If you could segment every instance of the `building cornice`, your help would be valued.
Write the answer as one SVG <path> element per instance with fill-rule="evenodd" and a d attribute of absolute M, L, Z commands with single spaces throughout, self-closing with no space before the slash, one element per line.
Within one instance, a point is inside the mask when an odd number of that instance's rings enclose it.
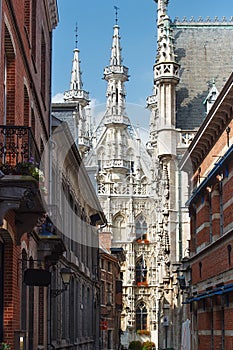
<path fill-rule="evenodd" d="M 232 106 L 233 98 L 233 72 L 227 82 L 221 91 L 205 119 L 196 134 L 193 140 L 181 161 L 180 165 L 181 169 L 185 170 L 186 165 L 188 164 L 190 159 L 191 159 L 193 166 L 193 171 L 197 170 L 198 167 L 222 134 L 233 117 L 233 110 Z"/>
<path fill-rule="evenodd" d="M 49 26 L 50 30 L 51 30 L 55 29 L 59 21 L 58 12 L 57 1 L 55 0 L 45 0 L 45 6 L 47 11 L 47 15 L 49 23 Z"/>
<path fill-rule="evenodd" d="M 231 161 L 233 156 L 233 144 L 224 155 L 215 165 L 208 175 L 207 176 L 201 183 L 193 192 L 186 205 L 190 205 L 190 204 L 195 202 L 200 194 L 203 190 L 204 189 L 211 184 L 212 184 L 213 180 L 216 181 L 216 176 L 221 173 L 223 167 L 226 163 Z"/>
<path fill-rule="evenodd" d="M 193 17 L 192 16 L 189 20 L 186 16 L 181 19 L 177 17 L 174 20 L 171 25 L 174 27 L 179 28 L 193 28 L 198 27 L 196 28 L 205 27 L 210 27 L 217 28 L 215 27 L 226 28 L 233 27 L 233 18 L 232 16 L 229 20 L 225 17 L 224 16 L 221 20 L 217 17 L 216 16 L 213 20 L 209 17 L 208 16 L 205 20 L 204 18 L 200 16 L 197 20 Z"/>

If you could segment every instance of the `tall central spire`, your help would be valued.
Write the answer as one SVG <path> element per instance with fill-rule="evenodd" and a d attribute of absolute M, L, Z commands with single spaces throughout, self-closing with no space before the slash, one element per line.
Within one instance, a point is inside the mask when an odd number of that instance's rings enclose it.
<path fill-rule="evenodd" d="M 119 27 L 116 23 L 113 28 L 113 35 L 112 46 L 111 51 L 110 62 L 109 66 L 105 67 L 104 72 L 104 79 L 108 82 L 106 95 L 107 99 L 107 106 L 105 122 L 109 123 L 113 119 L 118 120 L 118 123 L 124 119 L 125 111 L 125 89 L 124 84 L 128 79 L 128 68 L 123 65 L 122 62 L 123 60 L 121 54 L 120 38 L 119 31 Z M 118 118 L 115 117 L 118 116 Z"/>

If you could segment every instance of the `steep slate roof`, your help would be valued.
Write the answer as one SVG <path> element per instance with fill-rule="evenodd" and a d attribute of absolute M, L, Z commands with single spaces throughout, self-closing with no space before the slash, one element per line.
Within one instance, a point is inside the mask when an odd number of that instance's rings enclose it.
<path fill-rule="evenodd" d="M 206 22 L 200 21 L 196 22 L 192 21 L 173 22 L 173 26 L 177 58 L 177 62 L 181 65 L 180 74 L 180 82 L 177 87 L 177 128 L 188 130 L 199 127 L 205 116 L 205 107 L 203 103 L 207 96 L 209 90 L 208 85 L 214 78 L 219 92 L 232 72 L 233 64 L 232 60 L 233 54 L 233 21 L 228 22 L 225 20 L 221 21 L 210 21 L 209 18 Z"/>

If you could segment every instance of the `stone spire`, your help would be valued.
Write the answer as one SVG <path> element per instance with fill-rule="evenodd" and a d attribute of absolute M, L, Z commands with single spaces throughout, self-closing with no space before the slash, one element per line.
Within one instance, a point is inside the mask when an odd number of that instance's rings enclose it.
<path fill-rule="evenodd" d="M 80 65 L 79 50 L 77 47 L 77 24 L 75 29 L 76 35 L 76 46 L 73 52 L 74 54 L 72 63 L 72 67 L 70 85 L 70 89 L 64 92 L 64 101 L 70 103 L 77 102 L 77 107 L 74 117 L 73 115 L 75 126 L 78 130 L 76 133 L 78 137 L 77 143 L 81 156 L 84 156 L 90 148 L 90 116 L 87 116 L 85 108 L 89 105 L 89 93 L 83 89 L 82 76 Z"/>
<path fill-rule="evenodd" d="M 79 56 L 79 52 L 78 48 L 75 48 L 73 52 L 74 52 L 74 55 L 72 69 L 71 75 L 70 90 L 81 90 L 83 86 L 81 76 L 80 63 Z"/>
<path fill-rule="evenodd" d="M 161 21 L 162 22 L 164 18 L 167 14 L 167 6 L 169 2 L 169 0 L 153 0 L 157 3 L 158 3 L 157 9 L 158 15 L 158 23 L 159 25 Z"/>
<path fill-rule="evenodd" d="M 171 26 L 171 21 L 168 15 L 167 14 L 167 8 L 168 0 L 159 0 L 158 3 L 158 25 L 157 23 L 158 29 L 158 45 L 156 63 L 167 61 L 175 61 L 174 46 L 174 41 L 173 32 Z"/>
<path fill-rule="evenodd" d="M 111 51 L 110 66 L 118 65 L 119 67 L 122 63 L 121 50 L 120 44 L 119 27 L 120 26 L 116 25 L 115 24 L 114 29 L 113 39 Z"/>
<path fill-rule="evenodd" d="M 107 99 L 107 106 L 105 122 L 109 123 L 114 122 L 126 122 L 125 117 L 125 89 L 124 84 L 128 79 L 128 68 L 123 65 L 122 61 L 119 30 L 119 27 L 116 23 L 113 28 L 113 36 L 111 52 L 110 63 L 104 70 L 104 79 L 108 82 L 106 95 Z"/>
<path fill-rule="evenodd" d="M 77 47 L 73 50 L 74 55 L 72 65 L 70 88 L 69 90 L 64 92 L 64 100 L 67 101 L 72 101 L 72 102 L 76 101 L 80 103 L 83 107 L 87 106 L 89 103 L 89 94 L 87 91 L 83 90 L 83 85 L 81 77 L 80 61 L 79 56 L 80 51 L 79 51 Z"/>

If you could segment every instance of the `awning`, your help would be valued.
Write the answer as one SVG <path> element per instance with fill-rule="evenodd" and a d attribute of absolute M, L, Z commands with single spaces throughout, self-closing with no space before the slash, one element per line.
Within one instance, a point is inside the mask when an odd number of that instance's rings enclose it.
<path fill-rule="evenodd" d="M 213 296 L 225 294 L 230 292 L 233 291 L 233 284 L 229 284 L 210 290 L 206 291 L 206 292 L 194 295 L 190 298 L 187 298 L 184 304 L 190 303 L 194 301 L 198 301 L 202 299 L 209 298 L 213 297 Z"/>

